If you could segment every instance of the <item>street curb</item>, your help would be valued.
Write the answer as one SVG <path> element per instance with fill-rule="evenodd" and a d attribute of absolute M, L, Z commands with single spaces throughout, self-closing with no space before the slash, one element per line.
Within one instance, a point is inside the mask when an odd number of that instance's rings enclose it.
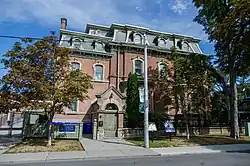
<path fill-rule="evenodd" d="M 33 160 L 21 161 L 17 161 L 1 162 L 0 160 L 0 164 L 14 164 L 23 163 L 21 164 L 28 163 L 38 163 L 51 162 L 66 161 L 66 162 L 73 161 L 89 161 L 96 160 L 94 161 L 101 160 L 108 160 L 125 159 L 129 159 L 127 158 L 132 159 L 137 158 L 154 157 L 158 157 L 162 156 L 159 154 L 155 154 L 157 155 L 143 155 L 127 156 L 116 156 L 100 157 L 93 157 L 77 158 L 61 159 L 53 159 L 37 160 Z"/>

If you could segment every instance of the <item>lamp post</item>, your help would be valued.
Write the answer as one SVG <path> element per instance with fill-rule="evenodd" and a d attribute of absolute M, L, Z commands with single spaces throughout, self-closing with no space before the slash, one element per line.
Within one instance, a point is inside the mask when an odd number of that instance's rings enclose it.
<path fill-rule="evenodd" d="M 147 46 L 148 44 L 146 38 L 146 34 L 144 34 L 144 146 L 145 148 L 149 148 L 149 140 L 148 123 L 148 71 L 147 67 L 148 69 L 147 54 Z"/>

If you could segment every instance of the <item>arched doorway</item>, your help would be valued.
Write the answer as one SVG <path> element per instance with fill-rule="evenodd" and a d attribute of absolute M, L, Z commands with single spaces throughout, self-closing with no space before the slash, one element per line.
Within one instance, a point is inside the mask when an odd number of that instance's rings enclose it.
<path fill-rule="evenodd" d="M 106 105 L 105 110 L 103 123 L 104 131 L 104 137 L 108 138 L 109 137 L 117 137 L 118 120 L 117 113 L 118 113 L 118 109 L 117 105 L 114 104 L 114 103 L 110 103 Z"/>

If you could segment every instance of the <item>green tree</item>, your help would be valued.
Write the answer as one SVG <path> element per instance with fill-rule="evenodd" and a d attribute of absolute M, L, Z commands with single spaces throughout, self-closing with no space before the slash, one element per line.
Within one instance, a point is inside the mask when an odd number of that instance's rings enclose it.
<path fill-rule="evenodd" d="M 126 111 L 128 123 L 128 126 L 131 127 L 137 127 L 140 120 L 139 103 L 140 103 L 139 99 L 139 95 L 138 82 L 137 75 L 135 74 L 129 73 L 127 85 L 127 89 L 126 96 L 127 94 L 126 106 L 127 104 Z"/>
<path fill-rule="evenodd" d="M 196 113 L 200 115 L 204 114 L 205 118 L 207 117 L 208 107 L 207 108 L 208 103 L 208 99 L 210 95 L 211 90 L 214 86 L 214 80 L 210 70 L 209 69 L 209 57 L 205 56 L 206 55 L 193 54 L 182 56 L 176 53 L 172 54 L 175 72 L 174 85 L 174 91 L 176 98 L 177 112 L 180 109 L 184 116 L 185 120 L 187 137 L 188 140 L 190 136 L 189 127 L 189 114 Z"/>
<path fill-rule="evenodd" d="M 250 58 L 249 60 L 250 46 L 249 44 L 250 40 L 250 0 L 221 0 L 211 1 L 197 0 L 193 0 L 194 4 L 198 8 L 199 12 L 194 20 L 203 26 L 205 31 L 208 35 L 211 42 L 215 42 L 215 48 L 218 65 L 224 72 L 229 74 L 230 80 L 230 107 L 232 116 L 231 117 L 231 136 L 236 139 L 240 138 L 239 137 L 238 111 L 237 90 L 236 80 L 237 76 L 244 76 L 249 74 L 249 70 Z"/>
<path fill-rule="evenodd" d="M 7 100 L 7 98 L 19 103 L 18 108 L 28 108 L 37 109 L 44 108 L 49 120 L 49 130 L 48 145 L 51 145 L 51 122 L 55 113 L 62 112 L 64 107 L 70 107 L 73 100 L 78 100 L 82 101 L 88 97 L 87 95 L 88 89 L 92 87 L 90 76 L 78 70 L 70 70 L 69 56 L 70 50 L 58 46 L 57 39 L 54 35 L 45 37 L 41 40 L 35 41 L 28 40 L 26 39 L 21 42 L 16 42 L 11 50 L 6 53 L 2 61 L 6 69 L 9 69 L 7 74 L 1 79 L 2 88 L 1 89 L 4 93 L 3 97 Z"/>

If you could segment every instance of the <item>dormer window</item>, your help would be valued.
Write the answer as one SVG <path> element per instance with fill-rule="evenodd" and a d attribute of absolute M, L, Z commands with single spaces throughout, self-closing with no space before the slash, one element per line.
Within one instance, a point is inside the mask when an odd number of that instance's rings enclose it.
<path fill-rule="evenodd" d="M 73 47 L 77 49 L 80 49 L 81 47 L 81 40 L 79 39 L 74 39 L 73 42 Z"/>
<path fill-rule="evenodd" d="M 100 51 L 104 51 L 104 48 L 103 43 L 102 43 L 98 41 L 94 41 L 92 45 L 93 47 L 93 49 Z"/>
<path fill-rule="evenodd" d="M 191 52 L 190 51 L 190 47 L 188 43 L 187 42 L 183 42 L 182 45 L 182 50 L 185 51 Z"/>
<path fill-rule="evenodd" d="M 160 47 L 166 48 L 166 41 L 163 39 L 159 39 L 158 44 L 159 48 Z"/>
<path fill-rule="evenodd" d="M 139 34 L 135 34 L 134 36 L 134 40 L 133 40 L 135 44 L 142 44 L 142 36 Z"/>

